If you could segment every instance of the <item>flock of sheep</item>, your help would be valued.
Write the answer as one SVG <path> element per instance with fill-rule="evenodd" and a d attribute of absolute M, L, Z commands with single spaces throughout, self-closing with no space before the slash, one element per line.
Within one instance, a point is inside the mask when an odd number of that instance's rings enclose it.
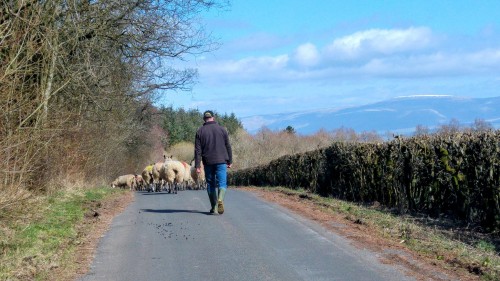
<path fill-rule="evenodd" d="M 174 160 L 172 156 L 167 158 L 164 154 L 164 162 L 159 162 L 146 166 L 140 175 L 136 174 L 130 174 L 119 176 L 111 183 L 111 187 L 127 188 L 131 190 L 154 192 L 165 191 L 176 194 L 178 190 L 191 189 L 206 189 L 206 184 L 204 170 L 202 165 L 201 173 L 197 174 L 193 160 L 190 165 L 185 162 Z"/>

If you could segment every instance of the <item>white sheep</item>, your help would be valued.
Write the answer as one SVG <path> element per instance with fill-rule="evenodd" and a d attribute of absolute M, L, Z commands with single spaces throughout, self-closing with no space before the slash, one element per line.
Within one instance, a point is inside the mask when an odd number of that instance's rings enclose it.
<path fill-rule="evenodd" d="M 135 175 L 136 186 L 136 190 L 141 191 L 143 191 L 146 186 L 146 183 L 142 176 L 143 175 Z"/>
<path fill-rule="evenodd" d="M 137 184 L 135 178 L 136 175 L 132 174 L 126 174 L 128 175 L 123 175 L 118 177 L 111 183 L 111 187 L 113 188 L 118 187 L 122 188 L 124 187 L 128 187 L 130 190 L 135 189 Z"/>
<path fill-rule="evenodd" d="M 192 188 L 194 181 L 191 176 L 191 165 L 190 165 L 186 162 L 182 161 L 181 163 L 183 164 L 185 170 L 184 174 L 183 183 L 183 188 L 187 189 L 188 188 Z"/>
<path fill-rule="evenodd" d="M 160 162 L 158 162 L 153 165 L 152 173 L 153 179 L 153 191 L 161 191 L 162 187 L 163 187 L 163 183 L 162 179 L 160 175 L 160 172 L 162 168 L 164 163 Z"/>
<path fill-rule="evenodd" d="M 154 164 L 152 164 L 145 167 L 141 174 L 146 186 L 148 192 L 153 190 L 153 184 L 154 186 L 153 179 L 153 170 Z"/>
<path fill-rule="evenodd" d="M 191 163 L 191 170 L 190 168 L 191 177 L 193 180 L 197 189 L 205 189 L 206 187 L 206 182 L 204 169 L 202 161 L 200 164 L 201 166 L 201 172 L 199 173 L 196 172 L 195 163 L 194 159 Z"/>
<path fill-rule="evenodd" d="M 169 188 L 169 192 L 177 193 L 178 187 L 182 184 L 184 180 L 185 170 L 184 165 L 180 161 L 169 159 L 171 158 L 166 158 L 163 164 L 160 169 L 159 174 L 160 179 L 164 180 Z"/>

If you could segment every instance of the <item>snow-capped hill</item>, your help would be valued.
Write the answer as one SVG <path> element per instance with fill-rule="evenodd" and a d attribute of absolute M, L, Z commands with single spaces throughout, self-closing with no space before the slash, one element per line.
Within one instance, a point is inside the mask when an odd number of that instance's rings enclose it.
<path fill-rule="evenodd" d="M 323 109 L 315 111 L 287 113 L 253 116 L 242 118 L 242 122 L 247 131 L 254 133 L 264 126 L 273 130 L 281 130 L 291 125 L 299 134 L 312 134 L 321 129 L 332 130 L 342 127 L 354 129 L 358 132 L 367 131 L 375 131 L 382 134 L 389 131 L 396 133 L 408 134 L 413 132 L 418 124 L 433 129 L 448 123 L 453 119 L 458 120 L 461 125 L 470 125 L 477 119 L 481 119 L 492 124 L 496 128 L 500 127 L 500 97 L 482 98 L 459 97 L 440 95 L 419 95 L 399 97 L 371 104 L 356 107 L 344 108 Z"/>

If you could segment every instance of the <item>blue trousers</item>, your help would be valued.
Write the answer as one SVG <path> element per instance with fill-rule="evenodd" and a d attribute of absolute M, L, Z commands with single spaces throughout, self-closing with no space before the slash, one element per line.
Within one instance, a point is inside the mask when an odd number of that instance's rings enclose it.
<path fill-rule="evenodd" d="M 204 166 L 205 176 L 207 184 L 207 192 L 211 193 L 216 191 L 216 188 L 222 189 L 226 189 L 227 187 L 227 165 L 228 164 L 224 163 L 222 164 L 206 165 Z"/>

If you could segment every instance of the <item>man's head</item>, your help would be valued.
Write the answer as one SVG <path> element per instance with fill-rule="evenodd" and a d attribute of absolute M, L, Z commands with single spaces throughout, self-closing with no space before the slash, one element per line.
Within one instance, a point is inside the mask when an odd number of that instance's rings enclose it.
<path fill-rule="evenodd" d="M 212 110 L 208 110 L 203 113 L 203 119 L 205 122 L 208 121 L 212 121 L 215 116 L 215 115 Z"/>

